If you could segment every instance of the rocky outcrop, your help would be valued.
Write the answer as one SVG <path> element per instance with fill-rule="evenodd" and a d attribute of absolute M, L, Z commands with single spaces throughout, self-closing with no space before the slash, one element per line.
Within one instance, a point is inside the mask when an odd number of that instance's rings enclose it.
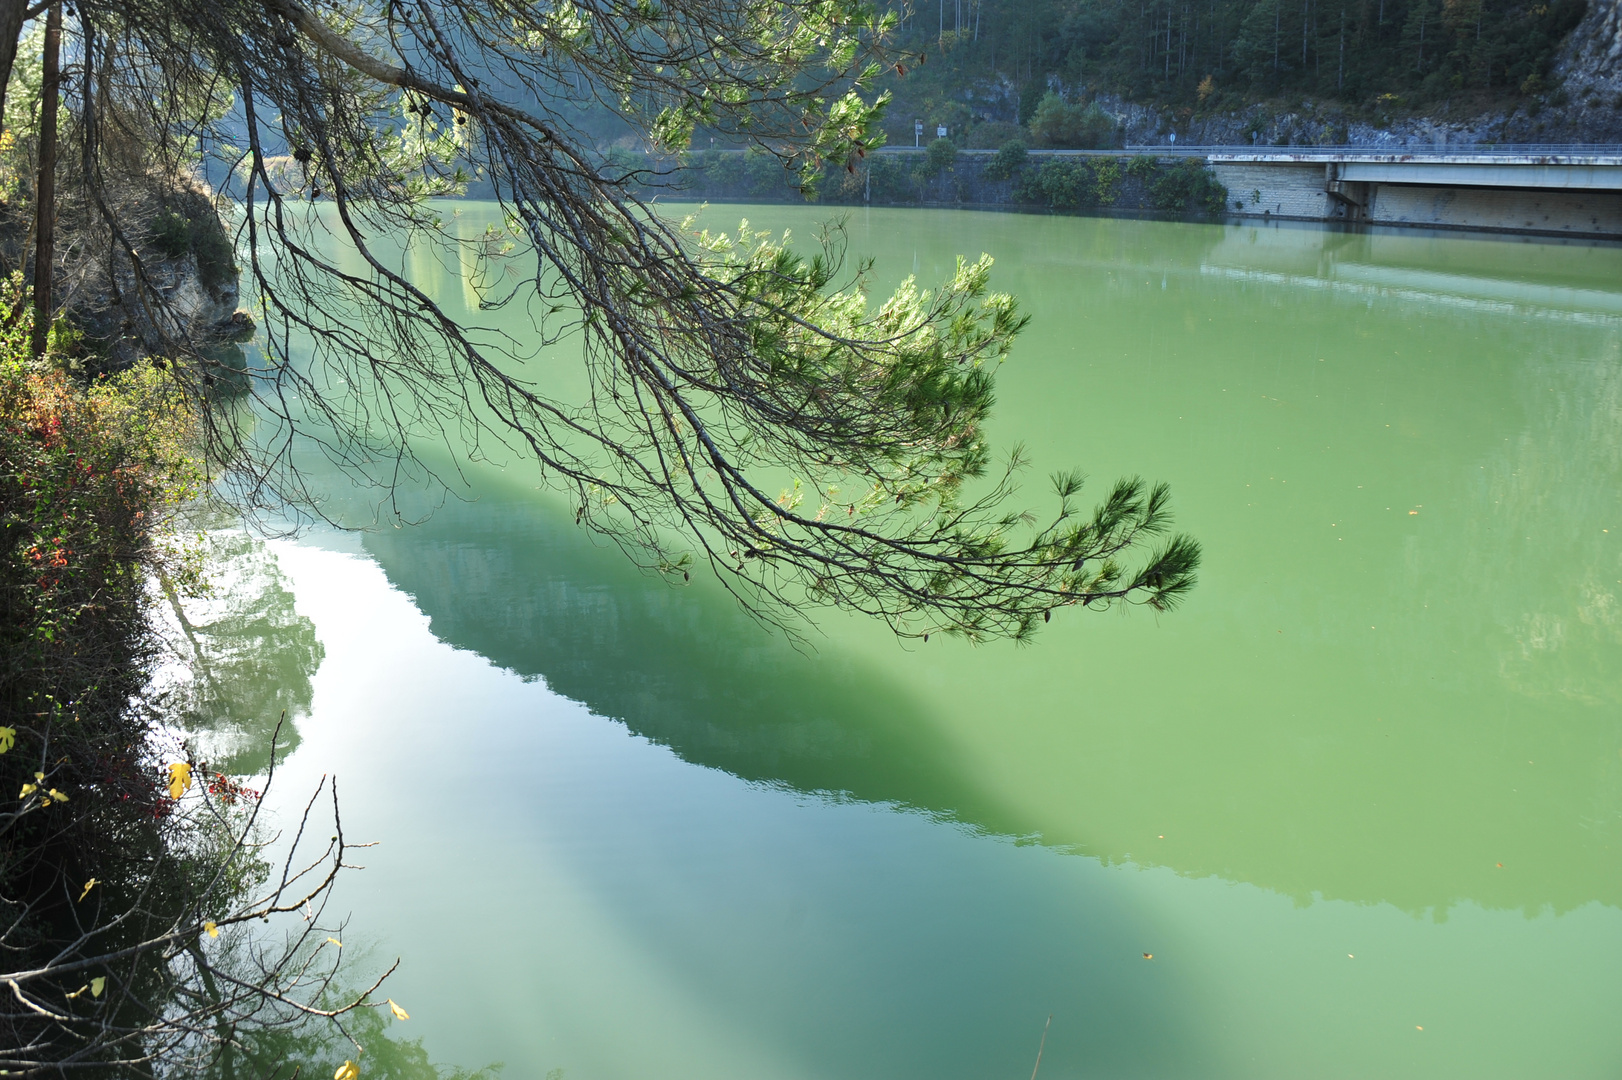
<path fill-rule="evenodd" d="M 1622 142 L 1622 5 L 1616 0 L 1590 0 L 1588 13 L 1569 38 L 1554 71 L 1568 100 L 1556 113 L 1565 130 L 1569 130 L 1577 136 L 1574 141 Z"/>
<path fill-rule="evenodd" d="M 1303 101 L 1287 108 L 1261 103 L 1236 112 L 1186 118 L 1102 93 L 1097 100 L 1106 111 L 1118 117 L 1123 141 L 1130 145 L 1169 145 L 1174 141 L 1186 145 L 1250 145 L 1273 146 L 1346 144 L 1395 147 L 1419 145 L 1471 144 L 1502 141 L 1506 115 L 1497 113 L 1452 117 L 1447 115 L 1413 116 L 1393 115 L 1395 109 L 1371 119 L 1359 117 L 1334 104 Z"/>
<path fill-rule="evenodd" d="M 169 182 L 135 194 L 121 208 L 121 219 L 136 250 L 134 259 L 123 253 L 113 255 L 110 268 L 88 276 L 69 306 L 72 315 L 103 354 L 103 363 L 115 368 L 125 367 L 143 357 L 195 353 L 211 380 L 245 370 L 245 358 L 239 344 L 253 335 L 252 317 L 240 307 L 239 273 L 231 240 L 211 193 L 195 182 Z"/>

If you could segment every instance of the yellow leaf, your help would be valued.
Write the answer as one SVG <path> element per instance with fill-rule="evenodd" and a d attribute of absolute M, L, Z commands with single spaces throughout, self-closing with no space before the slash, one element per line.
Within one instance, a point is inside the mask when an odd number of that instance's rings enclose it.
<path fill-rule="evenodd" d="M 99 998 L 103 993 L 105 986 L 105 977 L 98 976 L 90 979 L 90 987 L 93 998 Z"/>
<path fill-rule="evenodd" d="M 342 1066 L 334 1073 L 334 1080 L 357 1080 L 359 1073 L 358 1067 L 353 1062 L 346 1060 Z"/>
<path fill-rule="evenodd" d="M 79 899 L 82 902 L 94 886 L 99 883 L 98 879 L 91 877 L 86 883 Z"/>
<path fill-rule="evenodd" d="M 64 802 L 68 801 L 68 797 L 63 793 L 53 787 L 48 793 L 49 798 L 53 799 L 58 802 Z"/>
<path fill-rule="evenodd" d="M 218 938 L 219 931 L 215 922 L 211 920 L 204 921 L 204 929 L 211 938 Z"/>
<path fill-rule="evenodd" d="M 330 943 L 342 949 L 342 942 L 336 938 L 329 935 L 326 939 Z"/>
<path fill-rule="evenodd" d="M 409 1014 L 400 1006 L 391 999 L 387 999 L 387 1003 L 395 1017 L 400 1020 L 409 1020 Z"/>
<path fill-rule="evenodd" d="M 10 727 L 0 727 L 0 755 L 7 752 L 14 746 L 16 733 L 15 729 Z"/>
<path fill-rule="evenodd" d="M 179 800 L 190 785 L 191 766 L 187 763 L 180 762 L 169 764 L 168 769 L 170 775 L 169 792 L 171 799 Z"/>
<path fill-rule="evenodd" d="M 37 790 L 37 785 L 25 783 L 22 787 L 19 798 L 25 798 Z"/>

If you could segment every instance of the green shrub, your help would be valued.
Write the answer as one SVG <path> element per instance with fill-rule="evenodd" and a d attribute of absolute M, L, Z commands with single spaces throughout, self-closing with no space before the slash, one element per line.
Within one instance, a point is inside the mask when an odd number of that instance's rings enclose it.
<path fill-rule="evenodd" d="M 1077 104 L 1067 104 L 1055 94 L 1049 92 L 1042 99 L 1030 121 L 1032 137 L 1038 145 L 1067 148 L 1103 149 L 1113 144 L 1116 122 L 1095 103 L 1084 106 Z"/>
<path fill-rule="evenodd" d="M 191 233 L 190 222 L 184 217 L 170 211 L 163 211 L 154 219 L 152 237 L 154 246 L 165 256 L 172 259 L 181 258 L 191 250 Z"/>
<path fill-rule="evenodd" d="M 215 287 L 235 279 L 238 273 L 231 242 L 223 227 L 216 221 L 194 221 L 191 230 L 192 249 L 196 257 L 200 274 L 205 284 L 211 287 Z"/>
<path fill-rule="evenodd" d="M 1219 213 L 1226 207 L 1227 191 L 1203 161 L 1193 158 L 1185 158 L 1163 171 L 1160 176 L 1149 184 L 1150 201 L 1155 208 L 1164 211 L 1191 213 Z"/>
<path fill-rule="evenodd" d="M 955 164 L 957 153 L 956 145 L 946 138 L 938 138 L 929 144 L 924 155 L 924 161 L 920 171 L 925 178 L 935 178 Z"/>
<path fill-rule="evenodd" d="M 754 150 L 743 152 L 712 150 L 700 154 L 691 164 L 694 173 L 683 178 L 682 183 L 697 195 L 727 198 L 759 198 L 776 200 L 799 196 L 792 182 L 794 177 L 783 168 L 779 160 L 769 154 Z"/>
<path fill-rule="evenodd" d="M 168 209 L 160 212 L 152 222 L 152 245 L 167 259 L 181 259 L 189 253 L 195 255 L 201 277 L 207 286 L 216 287 L 235 278 L 238 272 L 230 239 L 220 222 L 204 205 L 204 211 L 194 219 Z"/>
<path fill-rule="evenodd" d="M 37 859 L 66 858 L 72 863 L 121 842 L 113 826 L 126 811 L 156 797 L 156 785 L 143 779 L 142 716 L 130 705 L 145 683 L 151 650 L 145 615 L 148 580 L 157 575 L 184 588 L 196 581 L 196 566 L 163 540 L 164 529 L 177 507 L 198 495 L 206 479 L 194 455 L 195 427 L 176 380 L 149 363 L 114 376 L 83 380 L 63 369 L 54 355 L 40 362 L 29 355 L 30 311 L 0 332 L 0 725 L 0 782 L 15 794 L 46 761 L 50 785 L 66 795 L 67 811 L 40 794 L 0 840 L 0 887 L 13 898 Z M 17 274 L 0 291 L 7 306 L 26 295 Z"/>
<path fill-rule="evenodd" d="M 1142 182 L 1147 183 L 1155 179 L 1161 173 L 1161 166 L 1157 158 L 1146 155 L 1139 155 L 1131 158 L 1128 162 L 1125 170 L 1127 175 Z"/>
<path fill-rule="evenodd" d="M 1046 96 L 1050 96 L 1045 91 L 1045 80 L 1039 80 L 1033 79 L 1022 88 L 1020 96 L 1018 112 L 1018 122 L 1022 125 L 1029 124 Z"/>
<path fill-rule="evenodd" d="M 1025 143 L 1019 140 L 1013 140 L 1004 144 L 991 159 L 984 171 L 984 177 L 993 180 L 1009 180 L 1022 172 L 1030 159 Z"/>
<path fill-rule="evenodd" d="M 1078 209 L 1095 205 L 1097 200 L 1097 186 L 1093 168 L 1089 162 L 1082 160 L 1048 159 L 1021 189 L 1024 201 L 1043 203 L 1056 209 Z"/>
<path fill-rule="evenodd" d="M 1123 175 L 1121 164 L 1117 161 L 1108 160 L 1093 163 L 1095 201 L 1100 205 L 1108 206 L 1114 204 L 1119 196 Z"/>

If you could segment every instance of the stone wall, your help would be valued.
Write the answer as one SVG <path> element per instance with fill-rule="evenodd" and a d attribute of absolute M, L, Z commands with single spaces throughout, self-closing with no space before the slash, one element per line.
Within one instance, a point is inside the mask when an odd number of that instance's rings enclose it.
<path fill-rule="evenodd" d="M 1325 186 L 1326 174 L 1324 165 L 1213 164 L 1211 168 L 1228 193 L 1228 208 L 1235 214 L 1296 219 L 1321 220 L 1332 216 L 1332 210 Z"/>

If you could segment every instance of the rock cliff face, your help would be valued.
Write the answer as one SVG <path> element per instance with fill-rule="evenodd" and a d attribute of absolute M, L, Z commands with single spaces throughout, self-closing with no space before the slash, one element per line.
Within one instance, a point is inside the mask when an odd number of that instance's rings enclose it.
<path fill-rule="evenodd" d="M 1573 141 L 1622 142 L 1622 5 L 1616 0 L 1590 0 L 1588 13 L 1569 38 L 1556 67 L 1556 73 L 1568 98 L 1567 106 L 1557 112 L 1558 118 L 1573 135 Z"/>
<path fill-rule="evenodd" d="M 138 261 L 116 256 L 110 270 L 89 276 L 94 286 L 82 289 L 69 307 L 89 337 L 97 341 L 111 366 L 124 367 L 144 356 L 174 354 L 176 342 L 195 349 L 209 365 L 240 371 L 244 358 L 237 343 L 252 335 L 253 323 L 247 312 L 240 310 L 239 274 L 230 237 L 209 192 L 199 185 L 183 184 L 143 193 L 121 209 L 137 249 Z"/>
<path fill-rule="evenodd" d="M 1335 104 L 1303 101 L 1290 108 L 1259 104 L 1244 110 L 1195 119 L 1183 119 L 1109 95 L 1100 95 L 1098 100 L 1105 110 L 1119 117 L 1124 139 L 1130 145 L 1166 145 L 1175 142 L 1187 145 L 1247 145 L 1270 146 L 1342 144 L 1400 147 L 1413 145 L 1460 144 L 1504 141 L 1504 113 L 1461 116 L 1377 117 L 1373 120 L 1354 118 Z"/>

